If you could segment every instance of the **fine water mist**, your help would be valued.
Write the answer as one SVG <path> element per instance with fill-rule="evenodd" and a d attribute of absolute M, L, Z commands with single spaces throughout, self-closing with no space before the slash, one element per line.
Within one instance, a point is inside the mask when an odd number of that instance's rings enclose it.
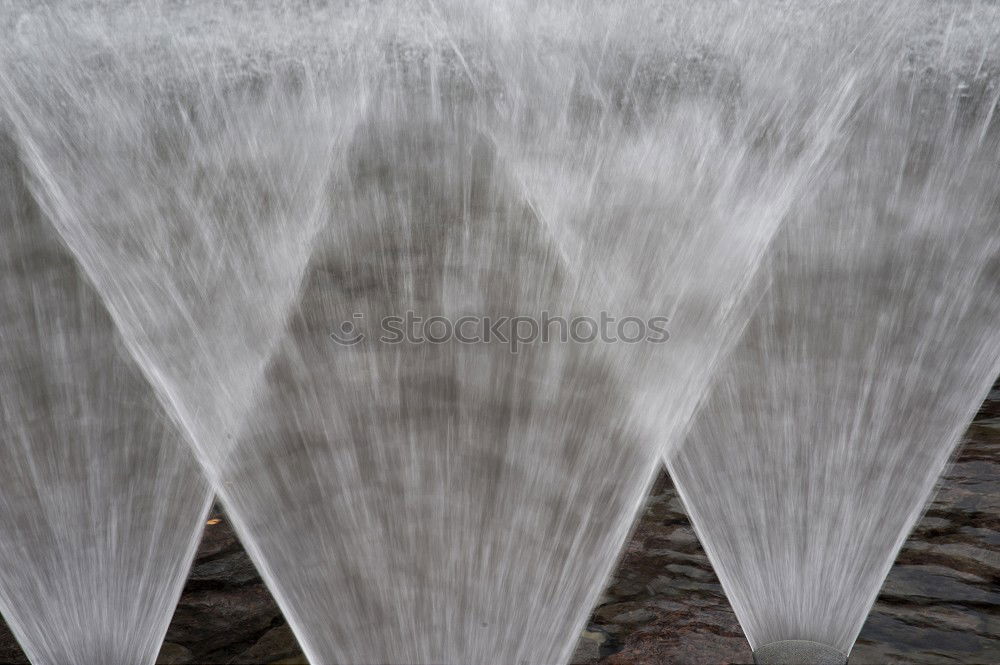
<path fill-rule="evenodd" d="M 657 55 L 625 50 L 615 53 L 550 51 L 543 39 L 493 44 L 477 22 L 487 15 L 456 11 L 439 30 L 445 43 L 474 44 L 466 50 L 409 44 L 394 30 L 365 115 L 330 186 L 329 220 L 318 236 L 284 336 L 272 357 L 232 453 L 218 473 L 226 497 L 308 655 L 317 662 L 563 662 L 612 565 L 655 467 L 656 454 L 682 433 L 714 363 L 742 325 L 739 295 L 776 226 L 803 188 L 823 171 L 836 147 L 837 128 L 856 101 L 847 57 L 813 70 L 815 95 L 793 111 L 795 126 L 761 151 L 752 145 L 786 105 L 745 101 L 761 82 L 689 71 L 682 93 L 701 96 L 678 105 L 669 86 L 657 91 L 645 72 L 622 90 L 614 71 L 601 73 L 601 57 L 645 69 Z M 618 307 L 617 316 L 669 313 L 678 332 L 662 347 L 590 342 L 527 345 L 514 354 L 505 342 L 394 344 L 380 341 L 379 321 L 410 311 L 449 318 L 588 313 Z M 328 337 L 346 321 L 363 341 L 337 349 Z M 581 29 L 567 40 L 590 47 L 593 37 Z M 609 102 L 617 93 L 644 106 Z"/>
<path fill-rule="evenodd" d="M 326 204 L 325 190 L 355 99 L 338 110 L 329 99 L 314 98 L 301 68 L 282 62 L 266 76 L 252 71 L 205 70 L 176 49 L 167 52 L 174 60 L 132 63 L 127 55 L 105 48 L 89 53 L 54 50 L 46 62 L 26 61 L 33 87 L 11 88 L 12 112 L 36 196 L 105 299 L 130 349 L 192 440 L 210 475 L 217 461 L 226 457 L 232 436 L 267 357 L 284 324 L 286 310 L 298 284 Z"/>
<path fill-rule="evenodd" d="M 55 665 L 67 663 L 150 664 L 154 662 L 191 561 L 211 495 L 187 443 L 171 423 L 122 342 L 102 304 L 28 191 L 16 148 L 5 126 L 0 141 L 0 362 L 0 426 L 4 445 L 0 474 L 0 610 L 33 664 Z"/>
<path fill-rule="evenodd" d="M 894 24 L 881 16 L 882 4 L 803 2 L 794 9 L 754 3 L 479 1 L 467 2 L 142 2 L 100 7 L 82 1 L 35 13 L 19 5 L 12 13 L 0 84 L 30 193 L 103 301 L 128 351 L 182 432 L 312 663 L 564 663 L 615 561 L 658 464 L 684 436 L 714 374 L 768 288 L 763 311 L 799 302 L 772 304 L 779 276 L 755 277 L 762 258 L 784 221 L 796 222 L 771 253 L 831 261 L 844 261 L 843 285 L 869 284 L 847 269 L 879 247 L 831 221 L 815 239 L 800 220 L 815 209 L 836 212 L 842 193 L 877 209 L 886 165 L 926 133 L 962 174 L 973 174 L 986 153 L 953 152 L 933 122 L 873 97 Z M 554 315 L 668 320 L 665 343 L 532 339 L 517 348 L 500 339 L 384 340 L 384 320 L 409 313 L 449 321 Z M 961 247 L 934 245 L 934 215 L 973 225 L 984 203 L 976 180 L 950 179 L 940 159 L 929 159 L 929 172 L 890 191 L 901 236 L 941 271 L 911 274 L 952 285 Z M 725 474 L 748 449 L 732 437 L 699 445 L 700 429 L 680 462 L 707 474 L 701 487 L 716 493 L 715 468 L 686 461 L 703 454 Z M 703 499 L 755 505 L 735 480 L 723 475 L 728 490 Z M 952 132 L 970 146 L 975 132 L 944 112 Z M 862 154 L 872 177 L 861 182 L 847 167 Z M 954 383 L 973 376 L 969 363 L 946 370 Z M 895 277 L 921 295 L 913 276 L 904 270 Z M 705 517 L 727 530 L 734 514 Z M 745 626 L 750 606 L 733 595 Z M 968 209 L 944 204 L 974 194 Z M 885 341 L 888 356 L 907 349 Z"/>
<path fill-rule="evenodd" d="M 981 35 L 995 33 L 995 11 L 953 23 L 870 80 L 869 104 L 850 118 L 840 159 L 822 184 L 793 208 L 768 257 L 758 282 L 767 291 L 743 338 L 719 373 L 686 443 L 668 465 L 699 534 L 753 648 L 783 640 L 811 640 L 848 654 L 899 548 L 923 510 L 939 474 L 1000 369 L 1000 227 L 996 69 Z"/>

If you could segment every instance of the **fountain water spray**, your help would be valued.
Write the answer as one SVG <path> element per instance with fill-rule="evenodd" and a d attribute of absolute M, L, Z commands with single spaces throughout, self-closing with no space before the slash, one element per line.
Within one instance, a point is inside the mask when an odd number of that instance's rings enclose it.
<path fill-rule="evenodd" d="M 76 15 L 68 2 L 66 13 L 49 13 L 17 20 L 21 44 L 7 44 L 4 75 L 7 102 L 31 192 L 104 300 L 125 344 L 172 417 L 186 434 L 212 485 L 218 460 L 226 459 L 240 415 L 285 318 L 287 306 L 301 278 L 311 238 L 317 230 L 335 147 L 363 94 L 334 100 L 313 94 L 308 75 L 290 47 L 277 56 L 261 49 L 259 68 L 226 59 L 230 43 L 253 41 L 248 35 L 223 33 L 215 43 L 175 30 L 147 7 L 105 9 Z M 120 621 L 91 613 L 80 619 L 94 635 Z M 139 640 L 155 646 L 164 633 L 159 628 L 119 639 L 123 646 Z M 62 601 L 82 612 L 90 603 Z M 81 662 L 78 654 L 60 658 L 58 662 Z M 152 566 L 164 557 L 147 555 Z M 164 629 L 171 609 L 164 607 Z"/>
<path fill-rule="evenodd" d="M 553 663 L 567 661 L 574 637 L 601 590 L 662 453 L 681 438 L 716 366 L 746 321 L 744 294 L 777 225 L 836 161 L 841 128 L 860 100 L 853 69 L 878 42 L 856 32 L 851 56 L 820 61 L 813 49 L 844 37 L 823 10 L 798 23 L 739 4 L 687 8 L 656 2 L 430 2 L 314 10 L 293 1 L 270 8 L 135 3 L 123 9 L 49 14 L 19 23 L 24 43 L 9 57 L 4 89 L 37 198 L 99 291 L 133 355 L 189 438 L 244 542 L 312 662 L 400 663 L 435 662 Z M 503 343 L 382 344 L 378 322 L 411 310 L 423 316 L 595 315 L 602 308 L 619 317 L 670 317 L 671 339 L 665 344 L 537 343 L 514 354 Z M 336 345 L 329 333 L 360 319 L 367 340 L 356 346 Z M 776 40 L 789 43 L 779 52 L 758 46 Z"/>
<path fill-rule="evenodd" d="M 907 58 L 869 78 L 868 104 L 851 117 L 839 161 L 816 191 L 796 205 L 774 244 L 760 285 L 769 289 L 737 348 L 721 371 L 685 445 L 668 464 L 701 539 L 760 662 L 824 662 L 846 658 L 896 554 L 923 509 L 937 478 L 1000 369 L 1000 279 L 996 159 L 998 154 L 997 93 L 981 38 L 999 25 L 994 7 L 970 18 L 953 21 L 941 39 L 946 49 L 928 53 L 923 42 Z M 900 32 L 910 42 L 922 33 Z"/>
<path fill-rule="evenodd" d="M 193 556 L 211 495 L 187 443 L 169 420 L 114 328 L 109 315 L 27 189 L 19 154 L 5 126 L 0 141 L 0 314 L 0 450 L 0 611 L 33 664 L 129 665 L 154 662 Z"/>

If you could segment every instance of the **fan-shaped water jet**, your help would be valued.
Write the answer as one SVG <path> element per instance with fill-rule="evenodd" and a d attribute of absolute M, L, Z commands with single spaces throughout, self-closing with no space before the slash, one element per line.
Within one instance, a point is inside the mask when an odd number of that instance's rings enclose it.
<path fill-rule="evenodd" d="M 211 493 L 185 440 L 169 419 L 117 333 L 105 308 L 31 195 L 19 153 L 4 121 L 0 125 L 0 392 L 0 611 L 32 663 L 39 665 L 153 665 L 196 547 Z"/>
<path fill-rule="evenodd" d="M 741 341 L 720 372 L 687 441 L 668 467 L 753 648 L 790 639 L 816 641 L 848 654 L 899 548 L 919 516 L 961 435 L 1000 370 L 1000 286 L 996 156 L 999 150 L 995 83 L 977 77 L 981 30 L 998 22 L 995 7 L 966 24 L 965 51 L 957 34 L 950 35 L 955 55 L 923 51 L 885 69 L 869 80 L 868 102 L 847 123 L 841 157 L 824 182 L 795 209 L 773 245 L 761 279 L 768 291 Z"/>

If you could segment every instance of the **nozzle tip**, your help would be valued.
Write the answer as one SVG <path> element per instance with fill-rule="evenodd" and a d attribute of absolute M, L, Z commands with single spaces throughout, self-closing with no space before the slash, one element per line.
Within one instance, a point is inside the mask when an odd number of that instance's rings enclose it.
<path fill-rule="evenodd" d="M 784 640 L 760 646 L 753 654 L 755 665 L 847 665 L 847 655 L 832 647 L 824 644 L 805 640 Z"/>

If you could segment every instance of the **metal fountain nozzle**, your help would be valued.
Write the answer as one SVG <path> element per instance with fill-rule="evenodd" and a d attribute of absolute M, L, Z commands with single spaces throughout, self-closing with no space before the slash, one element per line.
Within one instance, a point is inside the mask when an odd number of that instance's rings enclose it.
<path fill-rule="evenodd" d="M 842 652 L 828 645 L 806 640 L 782 640 L 761 646 L 753 652 L 754 665 L 846 665 L 848 657 Z"/>

